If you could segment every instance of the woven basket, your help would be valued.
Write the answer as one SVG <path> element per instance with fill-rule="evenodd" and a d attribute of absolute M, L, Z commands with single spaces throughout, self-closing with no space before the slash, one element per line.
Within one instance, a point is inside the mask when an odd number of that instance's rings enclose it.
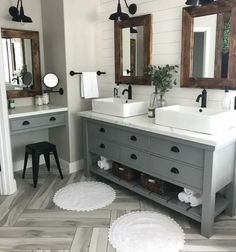
<path fill-rule="evenodd" d="M 148 190 L 156 193 L 161 195 L 165 195 L 165 194 L 175 190 L 179 188 L 179 187 L 167 182 L 153 177 L 146 174 L 141 173 L 140 176 L 140 183 L 142 186 L 143 187 Z"/>
<path fill-rule="evenodd" d="M 113 162 L 112 168 L 112 172 L 113 174 L 121 179 L 128 181 L 134 180 L 139 178 L 140 173 L 137 171 L 126 166 L 116 162 Z"/>

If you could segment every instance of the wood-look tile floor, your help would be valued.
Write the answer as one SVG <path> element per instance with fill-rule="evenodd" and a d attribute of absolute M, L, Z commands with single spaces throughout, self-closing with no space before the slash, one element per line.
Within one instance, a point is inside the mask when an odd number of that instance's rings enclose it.
<path fill-rule="evenodd" d="M 198 251 L 216 252 L 236 251 L 236 217 L 232 218 L 222 215 L 216 219 L 214 230 L 215 234 L 209 239 L 204 238 L 199 234 L 201 225 L 182 215 L 163 207 L 107 181 L 117 192 L 117 199 L 109 206 L 99 210 L 88 212 L 80 212 L 64 211 L 55 206 L 52 201 L 53 195 L 57 190 L 66 185 L 75 182 L 88 180 L 83 176 L 83 172 L 79 172 L 65 176 L 62 181 L 55 172 L 48 173 L 44 172 L 45 167 L 40 167 L 40 176 L 37 188 L 33 188 L 32 183 L 32 174 L 27 170 L 26 178 L 22 181 L 20 173 L 15 174 L 18 186 L 18 191 L 14 195 L 8 196 L 0 196 L 0 251 L 25 252 L 116 252 L 109 243 L 107 237 L 110 224 L 118 217 L 128 212 L 140 210 L 157 211 L 172 217 L 182 226 L 186 235 L 186 242 L 183 252 Z M 102 179 L 98 178 L 89 178 L 91 180 Z"/>

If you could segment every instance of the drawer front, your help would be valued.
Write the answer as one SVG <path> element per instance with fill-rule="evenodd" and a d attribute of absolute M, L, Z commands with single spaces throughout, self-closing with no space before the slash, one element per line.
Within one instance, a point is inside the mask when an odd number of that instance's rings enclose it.
<path fill-rule="evenodd" d="M 122 143 L 129 145 L 136 148 L 141 148 L 147 150 L 149 150 L 149 137 L 138 133 L 132 133 L 132 131 L 128 131 L 122 130 Z"/>
<path fill-rule="evenodd" d="M 158 154 L 163 156 L 181 161 L 198 166 L 199 167 L 203 167 L 204 163 L 204 151 L 201 149 L 178 143 L 166 140 L 164 140 L 156 138 L 151 138 L 150 141 L 150 151 L 154 153 L 154 154 Z"/>
<path fill-rule="evenodd" d="M 119 149 L 120 149 L 119 145 L 117 145 L 111 142 L 101 139 L 95 138 L 91 136 L 90 135 L 88 145 L 89 151 L 97 154 L 108 158 L 110 159 L 114 159 L 116 160 L 120 158 L 120 153 Z"/>
<path fill-rule="evenodd" d="M 149 159 L 149 155 L 139 151 L 129 148 L 122 147 L 121 150 L 121 164 L 122 162 L 125 164 L 129 166 L 129 165 L 134 168 L 141 171 L 145 171 L 148 165 Z"/>
<path fill-rule="evenodd" d="M 12 131 L 21 131 L 29 129 L 44 127 L 52 127 L 55 125 L 61 125 L 65 124 L 65 114 L 63 113 L 59 113 L 57 114 L 49 115 L 34 117 L 27 117 L 23 118 L 15 119 L 10 120 L 10 127 Z"/>
<path fill-rule="evenodd" d="M 120 130 L 114 127 L 101 123 L 93 123 L 89 122 L 88 127 L 88 131 L 89 135 L 91 135 L 97 138 L 101 139 L 105 139 L 117 141 L 120 141 Z"/>
<path fill-rule="evenodd" d="M 169 179 L 170 183 L 172 181 L 177 181 L 183 184 L 187 187 L 194 187 L 198 189 L 202 189 L 203 183 L 203 172 L 202 170 L 193 168 L 187 165 L 182 164 L 164 159 L 158 157 L 152 156 L 151 155 L 150 162 L 150 166 L 148 166 L 148 170 L 153 176 L 157 176 L 160 175 L 164 177 Z"/>

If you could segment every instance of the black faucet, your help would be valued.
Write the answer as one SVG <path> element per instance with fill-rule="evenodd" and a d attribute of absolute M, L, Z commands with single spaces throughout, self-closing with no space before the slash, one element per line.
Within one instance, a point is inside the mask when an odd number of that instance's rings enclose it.
<path fill-rule="evenodd" d="M 132 99 L 132 86 L 129 84 L 128 88 L 123 90 L 122 93 L 123 96 L 125 93 L 126 92 L 128 92 L 128 99 Z"/>
<path fill-rule="evenodd" d="M 202 94 L 198 95 L 197 100 L 196 98 L 196 102 L 200 102 L 199 101 L 201 97 L 201 106 L 202 108 L 206 108 L 207 102 L 207 93 L 206 89 L 203 89 Z"/>
<path fill-rule="evenodd" d="M 12 81 L 16 80 L 18 85 L 19 83 L 20 85 L 20 81 L 19 76 L 15 76 L 15 78 L 13 75 L 14 79 L 13 77 Z"/>

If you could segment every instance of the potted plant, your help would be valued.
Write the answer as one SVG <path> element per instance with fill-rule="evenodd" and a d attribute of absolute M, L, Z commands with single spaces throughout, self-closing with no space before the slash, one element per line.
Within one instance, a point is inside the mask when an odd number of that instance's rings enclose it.
<path fill-rule="evenodd" d="M 168 65 L 162 66 L 148 65 L 147 69 L 147 73 L 150 78 L 151 82 L 155 87 L 155 91 L 151 96 L 149 107 L 149 117 L 154 117 L 155 108 L 158 107 L 166 106 L 166 102 L 164 98 L 165 93 L 169 91 L 173 86 L 174 85 L 176 85 L 176 79 L 173 79 L 173 75 L 174 73 L 178 73 L 177 68 L 178 70 L 178 65 L 170 65 L 166 64 Z"/>

